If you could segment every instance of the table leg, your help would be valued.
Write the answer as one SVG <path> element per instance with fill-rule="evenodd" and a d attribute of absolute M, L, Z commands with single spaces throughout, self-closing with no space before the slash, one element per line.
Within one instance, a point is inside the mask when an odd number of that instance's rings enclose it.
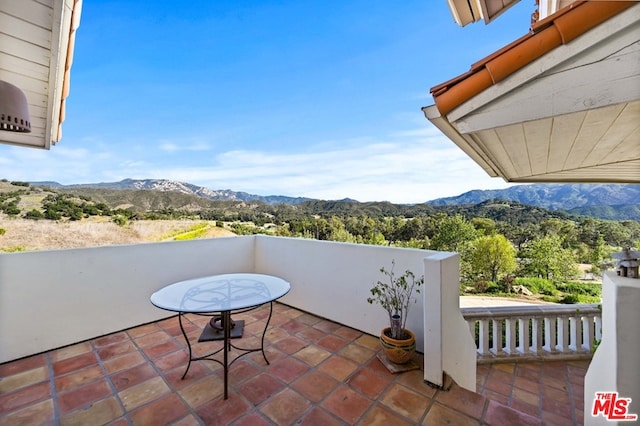
<path fill-rule="evenodd" d="M 188 364 L 186 369 L 181 379 L 185 378 L 190 367 L 192 359 L 192 348 L 190 343 L 183 325 L 182 318 L 183 314 L 181 311 L 178 315 L 180 328 L 184 338 L 187 344 L 189 353 L 188 360 Z"/>
<path fill-rule="evenodd" d="M 182 318 L 185 313 L 181 312 L 178 314 L 180 328 L 187 344 L 189 354 L 188 363 L 182 378 L 185 378 L 189 370 L 192 361 L 199 360 L 209 360 L 217 362 L 222 365 L 224 377 L 224 400 L 228 399 L 228 376 L 230 364 L 242 356 L 255 351 L 261 351 L 266 364 L 270 364 L 264 349 L 264 344 L 266 333 L 272 317 L 273 309 L 273 302 L 269 302 L 269 314 L 262 335 L 260 348 L 247 348 L 236 346 L 231 343 L 231 331 L 233 324 L 231 317 L 231 311 L 224 311 L 220 312 L 221 324 L 223 331 L 223 346 L 213 352 L 193 358 L 192 346 L 188 338 L 184 327 Z M 232 347 L 243 352 L 238 356 L 233 361 L 229 362 L 229 353 Z M 221 351 L 223 352 L 223 361 L 211 358 Z"/>
<path fill-rule="evenodd" d="M 265 327 L 262 334 L 261 343 L 261 351 L 264 359 L 267 365 L 269 365 L 270 364 L 267 358 L 266 354 L 264 350 L 264 343 L 265 337 L 270 321 L 272 317 L 273 307 L 273 302 L 270 302 L 269 309 L 269 315 L 266 322 Z"/>
<path fill-rule="evenodd" d="M 224 381 L 224 399 L 226 400 L 228 397 L 228 368 L 229 370 L 228 361 L 228 353 L 230 349 L 231 320 L 230 313 L 229 311 L 223 311 L 222 314 L 222 319 L 224 331 L 224 346 L 223 355 Z"/>

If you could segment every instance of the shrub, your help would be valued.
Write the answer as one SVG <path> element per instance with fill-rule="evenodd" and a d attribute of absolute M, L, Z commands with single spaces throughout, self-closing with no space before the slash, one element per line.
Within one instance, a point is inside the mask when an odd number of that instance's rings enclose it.
<path fill-rule="evenodd" d="M 25 212 L 24 218 L 29 219 L 35 220 L 44 219 L 45 215 L 40 211 L 36 209 L 32 209 L 32 210 L 26 213 Z"/>
<path fill-rule="evenodd" d="M 21 213 L 21 210 L 17 207 L 17 203 L 11 202 L 12 203 L 5 204 L 2 209 L 6 214 L 11 216 L 15 216 Z"/>
<path fill-rule="evenodd" d="M 511 294 L 515 279 L 512 275 L 505 275 L 503 279 L 502 279 L 500 283 L 502 287 L 503 291 L 504 291 Z"/>
<path fill-rule="evenodd" d="M 5 235 L 6 233 L 6 229 L 2 228 L 0 228 L 0 235 Z"/>
<path fill-rule="evenodd" d="M 492 281 L 488 281 L 487 284 L 487 288 L 486 292 L 489 293 L 498 293 L 502 292 L 502 286 Z"/>
<path fill-rule="evenodd" d="M 535 294 L 551 295 L 552 296 L 557 294 L 557 290 L 554 284 L 549 280 L 541 278 L 531 277 L 521 277 L 515 279 L 515 285 L 521 285 L 527 288 Z"/>
<path fill-rule="evenodd" d="M 22 245 L 18 245 L 18 246 L 9 247 L 0 249 L 1 252 L 11 253 L 14 252 L 21 252 L 26 251 L 26 247 Z"/>
<path fill-rule="evenodd" d="M 475 284 L 476 293 L 486 293 L 488 288 L 488 282 L 483 280 L 479 281 L 478 280 Z"/>
<path fill-rule="evenodd" d="M 575 294 L 566 294 L 559 303 L 568 304 L 592 304 L 600 302 L 600 297 L 591 296 L 587 295 Z"/>
<path fill-rule="evenodd" d="M 125 226 L 127 223 L 127 218 L 124 216 L 119 214 L 112 217 L 112 222 L 119 226 Z"/>
<path fill-rule="evenodd" d="M 559 285 L 558 289 L 566 293 L 573 294 L 581 295 L 585 295 L 599 298 L 601 295 L 602 286 L 599 284 L 571 282 L 570 282 L 568 283 Z"/>

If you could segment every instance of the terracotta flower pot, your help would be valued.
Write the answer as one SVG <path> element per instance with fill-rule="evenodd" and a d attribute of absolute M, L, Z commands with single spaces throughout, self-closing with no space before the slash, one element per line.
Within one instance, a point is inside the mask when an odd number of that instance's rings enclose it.
<path fill-rule="evenodd" d="M 389 337 L 391 328 L 389 327 L 383 329 L 380 336 L 380 340 L 385 356 L 392 362 L 398 364 L 404 364 L 410 361 L 414 357 L 416 348 L 415 336 L 409 329 L 403 329 L 410 337 L 404 340 L 399 340 Z"/>

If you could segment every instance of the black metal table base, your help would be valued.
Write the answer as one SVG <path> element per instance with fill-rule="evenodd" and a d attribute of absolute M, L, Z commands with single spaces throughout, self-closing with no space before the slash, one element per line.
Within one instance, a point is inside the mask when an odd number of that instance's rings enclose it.
<path fill-rule="evenodd" d="M 198 340 L 200 342 L 219 340 L 224 340 L 224 330 L 222 318 L 221 316 L 214 316 L 210 322 L 206 324 Z M 241 338 L 244 330 L 244 320 L 234 321 L 233 319 L 231 322 L 230 338 L 232 339 Z"/>
<path fill-rule="evenodd" d="M 207 360 L 216 362 L 222 366 L 224 370 L 224 399 L 228 399 L 228 372 L 231 365 L 238 359 L 247 354 L 254 352 L 261 351 L 265 362 L 269 364 L 264 348 L 264 341 L 267 329 L 272 316 L 273 306 L 273 302 L 269 302 L 269 314 L 262 334 L 261 343 L 259 348 L 245 348 L 234 345 L 231 341 L 231 339 L 242 337 L 244 322 L 243 320 L 233 322 L 231 319 L 231 311 L 225 311 L 213 313 L 196 313 L 196 315 L 204 315 L 214 317 L 206 326 L 197 342 L 217 340 L 223 340 L 223 346 L 205 355 L 194 357 L 191 344 L 184 328 L 182 318 L 186 313 L 181 311 L 178 315 L 180 328 L 187 344 L 189 353 L 189 360 L 182 379 L 186 377 L 192 361 L 203 360 Z M 232 348 L 240 352 L 236 357 L 230 360 L 229 353 Z M 234 314 L 244 313 L 258 308 L 264 305 L 260 305 L 251 308 L 239 311 L 235 311 Z M 222 360 L 213 357 L 221 352 L 223 353 Z"/>

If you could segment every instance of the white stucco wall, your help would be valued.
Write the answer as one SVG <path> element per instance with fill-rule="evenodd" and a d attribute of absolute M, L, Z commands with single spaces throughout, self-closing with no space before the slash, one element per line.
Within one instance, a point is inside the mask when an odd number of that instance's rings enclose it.
<path fill-rule="evenodd" d="M 458 253 L 438 252 L 424 259 L 425 276 L 430 278 L 425 283 L 424 341 L 429 342 L 425 349 L 424 380 L 441 387 L 446 385 L 443 372 L 453 378 L 458 385 L 471 391 L 476 392 L 476 348 L 475 341 L 459 309 L 460 300 L 459 293 L 459 257 Z"/>
<path fill-rule="evenodd" d="M 593 402 L 597 392 L 618 392 L 619 397 L 632 398 L 629 411 L 640 416 L 640 280 L 621 277 L 612 272 L 606 272 L 603 277 L 602 312 L 602 340 L 593 357 L 585 377 L 584 394 L 584 425 L 602 425 L 629 424 L 629 422 L 608 421 L 603 415 L 592 417 Z"/>
<path fill-rule="evenodd" d="M 424 274 L 424 257 L 438 252 L 422 250 L 288 238 L 274 238 L 258 236 L 256 240 L 256 271 L 283 277 L 292 283 L 292 289 L 281 301 L 314 314 L 352 327 L 376 336 L 383 328 L 389 326 L 387 313 L 378 305 L 371 305 L 366 301 L 375 282 L 384 278 L 380 271 L 381 266 L 390 269 L 392 259 L 396 261 L 396 272 L 401 273 L 410 268 L 418 277 Z M 423 304 L 422 297 L 418 297 L 417 303 L 411 306 L 406 326 L 416 333 L 416 344 L 419 351 L 424 353 L 423 322 Z"/>
<path fill-rule="evenodd" d="M 153 292 L 173 282 L 205 275 L 236 272 L 255 272 L 279 276 L 291 282 L 292 289 L 281 301 L 297 308 L 374 335 L 389 324 L 387 313 L 379 305 L 369 305 L 366 301 L 374 282 L 385 277 L 379 271 L 381 267 L 390 268 L 394 258 L 398 274 L 410 268 L 417 276 L 425 275 L 425 286 L 410 310 L 407 326 L 415 332 L 419 352 L 438 354 L 437 361 L 424 361 L 432 377 L 442 377 L 442 368 L 462 386 L 475 391 L 475 345 L 458 308 L 458 259 L 456 254 L 431 251 L 263 236 L 253 236 L 82 249 L 0 254 L 0 363 L 53 349 L 174 315 L 150 305 L 149 298 Z M 425 333 L 425 329 L 438 330 L 436 334 Z M 426 305 L 432 313 L 425 317 Z"/>
<path fill-rule="evenodd" d="M 250 271 L 253 267 L 253 238 L 232 237 L 178 242 L 99 247 L 85 249 L 57 250 L 0 254 L 0 362 L 6 361 L 37 353 L 160 319 L 172 314 L 153 307 L 149 301 L 149 296 L 158 289 L 172 282 L 199 276 L 217 273 Z"/>
<path fill-rule="evenodd" d="M 425 380 L 437 385 L 443 386 L 443 370 L 461 386 L 475 392 L 476 384 L 476 345 L 459 308 L 459 254 L 432 251 L 284 238 L 273 238 L 258 236 L 256 240 L 256 270 L 265 273 L 280 276 L 291 282 L 292 288 L 289 294 L 282 298 L 283 302 L 312 313 L 375 335 L 389 325 L 386 311 L 377 305 L 370 305 L 366 301 L 375 282 L 383 278 L 379 270 L 383 267 L 390 268 L 392 259 L 396 261 L 396 272 L 401 273 L 408 268 L 418 276 L 425 275 L 425 282 L 416 304 L 411 306 L 407 326 L 415 333 L 417 350 L 425 354 Z"/>

